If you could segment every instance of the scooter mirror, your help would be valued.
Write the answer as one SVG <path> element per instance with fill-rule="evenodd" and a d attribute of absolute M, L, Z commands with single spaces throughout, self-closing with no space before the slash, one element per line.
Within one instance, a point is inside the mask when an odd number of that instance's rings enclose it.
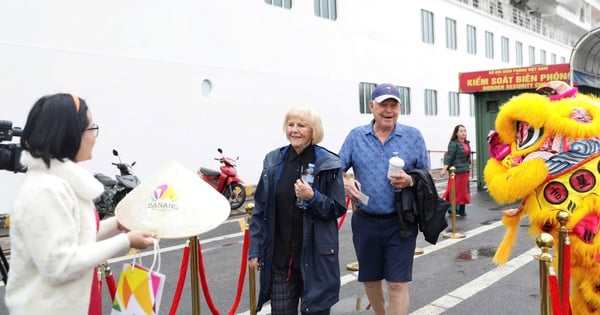
<path fill-rule="evenodd" d="M 223 150 L 220 148 L 217 149 L 220 154 L 222 154 Z"/>
<path fill-rule="evenodd" d="M 114 156 L 118 156 L 118 151 L 114 149 L 113 150 L 112 152 Z"/>

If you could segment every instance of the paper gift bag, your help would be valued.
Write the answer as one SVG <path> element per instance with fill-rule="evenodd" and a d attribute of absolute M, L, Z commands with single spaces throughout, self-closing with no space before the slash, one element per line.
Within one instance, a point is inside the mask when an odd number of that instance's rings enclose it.
<path fill-rule="evenodd" d="M 126 263 L 123 267 L 119 279 L 111 313 L 111 315 L 157 315 L 159 310 L 161 300 L 165 282 L 165 275 L 159 273 L 160 265 L 160 257 L 158 241 L 154 241 L 154 259 L 150 268 L 146 268 L 141 265 L 141 257 L 136 261 L 137 253 L 132 263 Z M 153 269 L 156 264 L 156 270 Z"/>

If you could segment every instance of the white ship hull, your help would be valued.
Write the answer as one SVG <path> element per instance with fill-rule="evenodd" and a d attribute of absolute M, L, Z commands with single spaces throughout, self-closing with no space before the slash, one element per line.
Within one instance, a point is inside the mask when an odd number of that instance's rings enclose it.
<path fill-rule="evenodd" d="M 528 65 L 527 46 L 544 51 L 556 55 L 557 63 L 568 62 L 572 47 L 492 16 L 459 1 L 445 0 L 409 1 L 387 0 L 338 0 L 336 21 L 315 16 L 312 1 L 294 1 L 291 9 L 276 7 L 261 1 L 238 0 L 136 1 L 111 0 L 98 2 L 57 0 L 49 2 L 6 1 L 0 4 L 0 118 L 23 127 L 29 107 L 42 95 L 60 92 L 73 92 L 86 99 L 101 130 L 92 159 L 86 166 L 92 171 L 113 175 L 111 150 L 116 147 L 125 161 L 138 161 L 134 169 L 142 179 L 174 158 L 194 172 L 201 166 L 216 168 L 217 147 L 222 147 L 226 155 L 239 156 L 239 176 L 249 184 L 257 183 L 265 152 L 287 143 L 282 127 L 284 114 L 291 107 L 301 105 L 313 106 L 321 113 L 325 128 L 325 138 L 322 145 L 337 153 L 349 129 L 371 121 L 371 115 L 359 113 L 359 84 L 388 82 L 410 88 L 411 114 L 400 117 L 399 122 L 419 127 L 432 153 L 432 167 L 438 167 L 454 124 L 465 124 L 471 139 L 475 139 L 475 121 L 470 112 L 470 95 L 460 95 L 460 116 L 449 117 L 448 92 L 458 92 L 458 72 L 515 67 L 514 41 L 523 42 L 525 65 Z M 0 213 L 9 210 L 21 176 L 3 171 L 0 175 Z M 421 42 L 420 21 L 422 9 L 433 12 L 435 21 L 435 44 Z M 457 51 L 445 47 L 445 17 L 457 20 Z M 424 89 L 437 90 L 438 116 L 426 116 L 424 112 Z M 477 27 L 477 55 L 466 54 L 466 24 Z M 495 59 L 485 58 L 484 31 L 495 33 Z M 500 61 L 500 36 L 510 38 L 510 62 Z M 208 95 L 203 95 L 203 80 L 210 80 L 213 88 Z"/>

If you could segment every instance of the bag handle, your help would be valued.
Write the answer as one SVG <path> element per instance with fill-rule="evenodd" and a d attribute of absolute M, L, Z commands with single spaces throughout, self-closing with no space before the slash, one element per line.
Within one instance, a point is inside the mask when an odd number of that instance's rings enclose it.
<path fill-rule="evenodd" d="M 149 268 L 149 272 L 156 271 L 154 272 L 159 272 L 161 264 L 161 259 L 159 243 L 157 239 L 153 238 L 152 237 L 153 243 L 153 261 L 151 267 Z M 158 261 L 158 264 L 156 270 L 154 270 L 154 266 Z"/>
<path fill-rule="evenodd" d="M 148 271 L 150 273 L 154 271 L 159 272 L 161 264 L 161 259 L 159 242 L 157 239 L 153 238 L 153 261 Z M 141 266 L 143 267 L 141 254 L 139 250 L 136 250 L 136 251 L 133 258 L 131 263 L 132 269 L 136 266 L 136 260 L 138 261 L 137 265 Z M 153 269 L 156 264 L 158 260 L 158 264 L 156 270 Z"/>

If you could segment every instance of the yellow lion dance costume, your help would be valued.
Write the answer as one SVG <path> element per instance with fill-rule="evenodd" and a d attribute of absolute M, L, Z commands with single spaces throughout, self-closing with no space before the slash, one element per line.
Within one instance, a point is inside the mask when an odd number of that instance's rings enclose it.
<path fill-rule="evenodd" d="M 559 224 L 555 216 L 559 210 L 567 211 L 570 216 L 567 225 L 571 246 L 571 272 L 572 280 L 570 302 L 573 314 L 600 314 L 600 236 L 596 238 L 600 225 L 600 102 L 598 98 L 580 93 L 563 82 L 551 82 L 538 89 L 548 94 L 524 93 L 509 100 L 500 108 L 495 125 L 496 129 L 488 136 L 490 158 L 484 169 L 484 177 L 490 194 L 500 205 L 521 201 L 518 208 L 504 212 L 503 222 L 507 231 L 494 257 L 495 263 L 502 264 L 507 261 L 514 243 L 521 217 L 528 215 L 530 223 L 529 233 L 535 238 L 544 231 L 557 239 Z"/>

